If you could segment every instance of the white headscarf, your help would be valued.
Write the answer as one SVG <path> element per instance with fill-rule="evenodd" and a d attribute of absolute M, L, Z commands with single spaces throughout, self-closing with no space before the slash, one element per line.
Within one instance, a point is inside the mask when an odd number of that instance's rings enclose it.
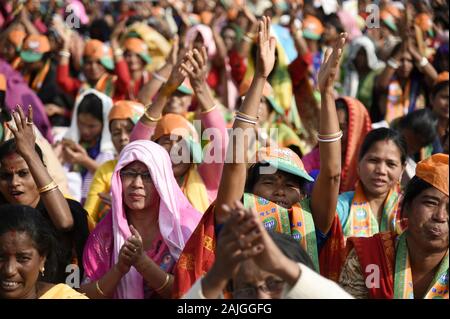
<path fill-rule="evenodd" d="M 108 120 L 108 116 L 111 109 L 113 105 L 112 99 L 106 95 L 94 89 L 88 89 L 77 97 L 74 108 L 70 127 L 64 137 L 73 141 L 79 143 L 80 138 L 80 134 L 77 123 L 77 115 L 79 106 L 82 101 L 87 94 L 93 94 L 101 100 L 102 104 L 102 118 L 103 126 L 100 143 L 100 152 L 105 153 L 115 153 L 115 149 L 113 145 L 109 129 Z"/>

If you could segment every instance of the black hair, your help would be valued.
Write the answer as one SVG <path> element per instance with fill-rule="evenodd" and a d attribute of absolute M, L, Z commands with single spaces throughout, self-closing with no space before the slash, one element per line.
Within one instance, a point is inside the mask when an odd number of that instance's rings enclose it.
<path fill-rule="evenodd" d="M 346 102 L 343 98 L 339 98 L 335 100 L 336 110 L 343 110 L 345 113 L 347 123 L 349 119 L 348 107 Z"/>
<path fill-rule="evenodd" d="M 0 145 L 0 161 L 2 160 L 7 156 L 14 153 L 17 153 L 17 147 L 15 139 L 11 139 L 6 141 Z M 43 154 L 41 148 L 35 142 L 35 150 L 45 167 L 45 164 L 43 158 Z"/>
<path fill-rule="evenodd" d="M 396 131 L 389 128 L 381 128 L 370 131 L 365 138 L 361 147 L 359 158 L 360 161 L 374 144 L 380 141 L 391 141 L 396 144 L 400 152 L 401 156 L 401 163 L 405 165 L 407 154 L 407 146 L 405 141 L 403 137 Z"/>
<path fill-rule="evenodd" d="M 311 258 L 307 253 L 301 246 L 299 242 L 297 241 L 291 236 L 285 234 L 274 232 L 269 232 L 270 236 L 275 243 L 278 248 L 282 251 L 284 255 L 295 262 L 304 264 L 310 269 L 314 270 L 314 264 Z"/>
<path fill-rule="evenodd" d="M 103 42 L 105 42 L 109 41 L 112 31 L 110 27 L 104 18 L 101 18 L 94 20 L 90 26 L 89 30 L 90 38 L 99 40 Z"/>
<path fill-rule="evenodd" d="M 396 124 L 399 132 L 406 129 L 411 131 L 416 134 L 420 135 L 423 146 L 430 144 L 435 140 L 438 135 L 437 128 L 437 119 L 431 110 L 427 109 L 422 109 L 411 112 L 404 116 L 400 118 Z"/>
<path fill-rule="evenodd" d="M 94 94 L 90 93 L 83 97 L 83 98 L 79 105 L 77 112 L 77 116 L 82 113 L 86 113 L 91 115 L 102 123 L 103 123 L 103 107 L 102 102 L 100 98 Z"/>
<path fill-rule="evenodd" d="M 431 91 L 431 97 L 433 98 L 442 90 L 449 86 L 449 81 L 443 81 L 433 86 L 433 87 Z M 448 87 L 447 90 L 448 92 Z"/>
<path fill-rule="evenodd" d="M 248 170 L 247 172 L 247 176 L 245 188 L 245 192 L 248 193 L 253 193 L 253 189 L 259 179 L 261 175 L 260 172 L 260 168 L 269 166 L 269 164 L 267 163 L 255 163 L 257 164 L 251 166 Z M 304 179 L 294 175 L 287 173 L 285 174 L 292 175 L 294 179 L 298 181 L 298 183 L 300 190 L 302 194 L 306 194 L 306 189 L 307 183 L 308 181 Z"/>
<path fill-rule="evenodd" d="M 412 204 L 413 200 L 425 190 L 433 187 L 432 185 L 427 182 L 416 176 L 414 176 L 408 183 L 406 187 L 402 201 L 401 208 L 401 213 L 402 217 L 406 217 L 404 215 L 406 207 Z"/>
<path fill-rule="evenodd" d="M 326 16 L 325 15 L 324 24 L 328 24 L 333 25 L 336 29 L 338 34 L 339 33 L 345 32 L 345 28 L 344 28 L 340 19 L 338 15 L 334 13 L 331 14 Z"/>
<path fill-rule="evenodd" d="M 0 206 L 0 236 L 10 231 L 22 232 L 28 234 L 40 256 L 46 257 L 45 270 L 45 275 L 50 276 L 56 272 L 56 258 L 57 244 L 54 231 L 45 217 L 37 210 L 29 206 L 14 204 L 6 204 Z"/>

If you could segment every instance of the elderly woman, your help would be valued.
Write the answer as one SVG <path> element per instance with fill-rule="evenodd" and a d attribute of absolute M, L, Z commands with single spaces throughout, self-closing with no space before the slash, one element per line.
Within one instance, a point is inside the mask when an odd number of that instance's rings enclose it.
<path fill-rule="evenodd" d="M 123 149 L 112 178 L 112 209 L 100 222 L 88 239 L 84 252 L 86 276 L 81 289 L 89 298 L 99 298 L 140 299 L 144 298 L 169 297 L 173 282 L 172 269 L 201 216 L 189 203 L 181 191 L 173 175 L 170 158 L 162 147 L 153 142 L 140 140 L 130 143 Z"/>
<path fill-rule="evenodd" d="M 38 211 L 31 207 L 23 205 L 9 205 L 0 205 L 0 299 L 87 299 L 86 297 L 66 285 L 61 283 L 56 285 L 44 282 L 40 277 L 46 272 L 55 272 L 55 252 L 57 244 L 54 234 L 45 217 Z"/>
<path fill-rule="evenodd" d="M 358 298 L 397 299 L 416 299 L 449 298 L 449 213 L 448 209 L 449 197 L 448 185 L 449 161 L 448 155 L 442 154 L 436 154 L 417 164 L 416 175 L 409 183 L 406 190 L 402 206 L 402 217 L 407 219 L 407 230 L 399 235 L 395 232 L 384 232 L 369 238 L 350 238 L 347 244 L 350 251 L 340 277 L 340 285 L 348 292 Z M 379 269 L 379 281 L 368 287 L 366 283 L 374 280 L 373 265 Z"/>
<path fill-rule="evenodd" d="M 88 236 L 87 215 L 79 203 L 65 198 L 48 173 L 42 158 L 42 152 L 36 144 L 32 123 L 31 107 L 26 118 L 19 106 L 13 116 L 17 128 L 7 125 L 14 135 L 14 139 L 4 142 L 0 147 L 0 204 L 18 204 L 30 206 L 37 209 L 50 223 L 61 245 L 57 258 L 57 268 L 55 274 L 45 274 L 43 280 L 56 283 L 65 282 L 67 274 L 66 267 L 75 261 L 81 267 L 83 248 Z"/>

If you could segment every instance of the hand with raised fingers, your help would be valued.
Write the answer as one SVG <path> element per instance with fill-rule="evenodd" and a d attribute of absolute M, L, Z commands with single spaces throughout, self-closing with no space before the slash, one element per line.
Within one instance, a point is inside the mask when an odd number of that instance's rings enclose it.
<path fill-rule="evenodd" d="M 131 258 L 132 265 L 134 265 L 139 262 L 144 258 L 145 258 L 145 253 L 143 247 L 143 241 L 141 236 L 134 226 L 130 225 L 129 227 L 132 235 L 126 240 L 125 244 L 132 253 Z"/>
<path fill-rule="evenodd" d="M 206 79 L 208 75 L 208 63 L 207 65 L 208 57 L 207 52 L 205 47 L 202 47 L 201 52 L 196 49 L 191 50 L 187 53 L 186 58 L 186 63 L 182 63 L 181 66 L 186 73 L 188 74 L 192 87 L 197 87 L 205 83 Z"/>
<path fill-rule="evenodd" d="M 258 50 L 256 63 L 255 76 L 259 76 L 265 78 L 267 78 L 271 72 L 274 66 L 275 62 L 275 56 L 276 42 L 275 38 L 270 36 L 270 29 L 271 21 L 269 17 L 263 16 L 262 20 L 259 22 L 258 43 Z"/>
<path fill-rule="evenodd" d="M 338 40 L 333 48 L 329 48 L 325 53 L 324 59 L 320 68 L 318 76 L 319 89 L 321 93 L 332 93 L 336 79 L 336 74 L 337 76 L 340 61 L 347 36 L 347 33 L 341 33 Z"/>
<path fill-rule="evenodd" d="M 12 113 L 12 117 L 15 123 L 15 127 L 8 124 L 7 125 L 13 134 L 16 144 L 17 151 L 22 157 L 27 158 L 35 153 L 35 141 L 36 137 L 34 132 L 33 121 L 33 113 L 31 105 L 28 108 L 28 116 L 25 116 L 21 106 L 17 105 L 16 109 Z"/>
<path fill-rule="evenodd" d="M 175 91 L 183 82 L 187 75 L 186 71 L 183 69 L 182 65 L 187 59 L 186 54 L 184 57 L 178 60 L 176 65 L 174 66 L 166 83 L 163 87 L 163 88 L 166 92 L 164 93 L 168 94 Z"/>

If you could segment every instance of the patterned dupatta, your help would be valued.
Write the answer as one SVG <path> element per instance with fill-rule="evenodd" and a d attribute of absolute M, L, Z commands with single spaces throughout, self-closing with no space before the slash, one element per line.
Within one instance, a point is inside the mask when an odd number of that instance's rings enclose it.
<path fill-rule="evenodd" d="M 397 249 L 395 261 L 394 288 L 394 299 L 414 299 L 413 281 L 406 238 L 406 234 L 404 233 L 398 237 Z M 436 299 L 438 298 L 449 299 L 449 254 L 448 250 L 444 258 L 443 258 L 429 288 L 428 289 L 424 299 Z"/>
<path fill-rule="evenodd" d="M 388 194 L 385 201 L 380 225 L 379 225 L 374 213 L 372 211 L 369 203 L 364 193 L 364 191 L 360 182 L 358 182 L 356 188 L 353 200 L 352 201 L 348 220 L 343 229 L 345 237 L 370 237 L 381 231 L 382 232 L 396 229 L 396 225 L 398 212 L 400 193 L 399 187 L 398 185 L 391 189 Z"/>
<path fill-rule="evenodd" d="M 313 219 L 309 205 L 309 200 L 306 199 L 295 205 L 291 209 L 287 209 L 256 195 L 245 193 L 244 196 L 244 206 L 247 208 L 253 207 L 259 215 L 261 221 L 267 230 L 289 235 L 299 242 L 302 247 L 308 254 L 311 258 L 315 267 L 316 271 L 319 271 L 319 263 L 315 228 Z"/>
<path fill-rule="evenodd" d="M 91 86 L 86 82 L 83 83 L 79 90 L 78 95 L 82 94 L 85 91 L 89 89 L 94 89 L 112 98 L 114 94 L 114 88 L 115 82 L 117 77 L 114 75 L 112 75 L 107 72 L 105 72 L 93 87 Z"/>

